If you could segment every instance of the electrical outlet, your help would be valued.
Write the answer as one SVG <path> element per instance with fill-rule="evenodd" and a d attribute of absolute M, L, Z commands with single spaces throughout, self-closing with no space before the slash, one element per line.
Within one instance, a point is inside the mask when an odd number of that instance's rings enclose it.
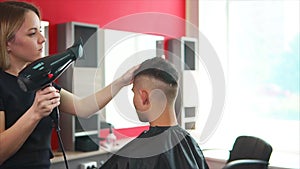
<path fill-rule="evenodd" d="M 89 162 L 81 163 L 80 165 L 80 169 L 97 169 L 97 162 L 93 161 L 91 161 Z"/>

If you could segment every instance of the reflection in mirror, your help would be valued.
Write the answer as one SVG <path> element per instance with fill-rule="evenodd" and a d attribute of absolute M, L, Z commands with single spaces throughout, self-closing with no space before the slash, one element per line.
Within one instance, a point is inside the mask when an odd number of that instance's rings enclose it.
<path fill-rule="evenodd" d="M 163 47 L 163 43 L 164 37 L 155 35 L 137 33 L 115 30 L 106 29 L 103 31 L 104 37 L 104 47 L 105 51 L 104 55 L 105 71 L 105 86 L 111 83 L 115 79 L 119 77 L 124 73 L 130 68 L 135 65 L 139 64 L 145 60 L 157 56 L 164 57 Z M 139 121 L 134 108 L 132 101 L 133 95 L 131 90 L 132 86 L 129 86 L 122 89 L 112 101 L 105 107 L 106 117 L 106 121 L 111 123 L 117 128 L 126 128 L 144 125 L 148 125 Z"/>

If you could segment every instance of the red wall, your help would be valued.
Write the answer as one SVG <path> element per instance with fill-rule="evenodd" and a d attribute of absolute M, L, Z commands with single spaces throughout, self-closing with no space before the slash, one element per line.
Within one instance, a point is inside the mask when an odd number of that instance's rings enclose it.
<path fill-rule="evenodd" d="M 48 39 L 50 47 L 49 52 L 51 54 L 57 52 L 56 24 L 70 21 L 83 22 L 99 25 L 102 28 L 106 28 L 129 31 L 142 33 L 146 33 L 162 35 L 167 38 L 174 38 L 186 35 L 185 34 L 185 24 L 184 20 L 185 16 L 185 0 L 26 0 L 35 4 L 40 8 L 42 15 L 42 19 L 50 22 L 49 39 Z"/>
<path fill-rule="evenodd" d="M 49 53 L 52 54 L 57 52 L 57 31 L 56 26 L 57 24 L 71 21 L 82 22 L 99 25 L 101 28 L 105 28 L 128 31 L 143 33 L 147 33 L 165 36 L 167 39 L 180 37 L 185 35 L 185 0 L 25 0 L 28 2 L 32 2 L 40 8 L 42 15 L 42 20 L 49 21 L 50 25 L 49 30 Z M 126 129 L 122 130 L 122 134 L 130 136 L 139 134 L 145 128 L 137 128 L 135 129 Z M 54 134 L 52 140 L 52 147 L 55 151 L 58 147 L 56 134 Z"/>

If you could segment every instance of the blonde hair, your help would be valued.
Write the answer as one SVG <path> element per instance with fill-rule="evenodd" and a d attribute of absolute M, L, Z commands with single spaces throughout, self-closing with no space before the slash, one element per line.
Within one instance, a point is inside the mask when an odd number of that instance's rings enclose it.
<path fill-rule="evenodd" d="M 8 42 L 14 39 L 15 33 L 19 30 L 23 23 L 25 19 L 25 15 L 27 11 L 32 11 L 36 13 L 38 17 L 40 17 L 40 13 L 38 9 L 33 5 L 28 3 L 16 1 L 8 1 L 4 2 L 0 2 L 0 69 L 4 70 L 8 69 L 10 65 L 9 56 L 7 48 L 7 42 Z"/>

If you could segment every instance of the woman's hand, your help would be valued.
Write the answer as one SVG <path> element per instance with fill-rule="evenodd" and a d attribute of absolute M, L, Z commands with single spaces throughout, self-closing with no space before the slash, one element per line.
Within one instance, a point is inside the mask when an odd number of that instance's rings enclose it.
<path fill-rule="evenodd" d="M 60 94 L 58 90 L 52 86 L 50 86 L 43 89 L 37 91 L 35 97 L 33 104 L 30 109 L 31 109 L 34 114 L 39 119 L 40 119 L 47 116 L 51 113 L 54 108 L 60 105 Z"/>
<path fill-rule="evenodd" d="M 126 86 L 132 83 L 133 81 L 134 76 L 134 72 L 140 67 L 140 63 L 139 65 L 137 65 L 133 67 L 130 69 L 120 77 L 120 79 L 122 86 Z"/>

